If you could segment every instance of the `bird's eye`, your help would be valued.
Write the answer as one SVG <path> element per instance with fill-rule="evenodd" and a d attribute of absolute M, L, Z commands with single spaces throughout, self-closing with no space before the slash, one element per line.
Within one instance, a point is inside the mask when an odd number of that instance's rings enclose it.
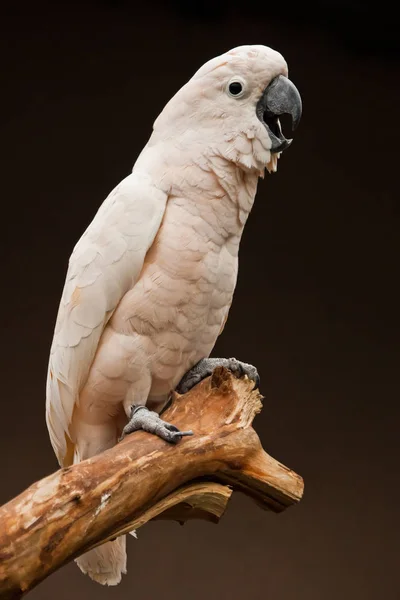
<path fill-rule="evenodd" d="M 231 95 L 235 96 L 239 95 L 242 91 L 243 88 L 241 83 L 236 81 L 229 84 L 229 91 Z"/>
<path fill-rule="evenodd" d="M 228 95 L 229 95 L 236 98 L 243 96 L 244 93 L 246 88 L 245 83 L 240 77 L 236 76 L 229 81 L 227 88 Z"/>

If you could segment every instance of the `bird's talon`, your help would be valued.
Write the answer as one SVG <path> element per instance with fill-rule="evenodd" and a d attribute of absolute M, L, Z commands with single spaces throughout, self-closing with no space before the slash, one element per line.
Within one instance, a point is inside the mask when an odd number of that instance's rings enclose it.
<path fill-rule="evenodd" d="M 228 359 L 224 358 L 206 358 L 201 360 L 191 369 L 185 374 L 176 388 L 178 393 L 182 394 L 186 393 L 202 380 L 213 373 L 214 370 L 218 367 L 224 367 L 231 371 L 236 377 L 240 378 L 246 375 L 251 380 L 255 382 L 255 389 L 259 388 L 260 382 L 259 375 L 256 368 L 250 364 L 245 363 L 233 358 Z"/>

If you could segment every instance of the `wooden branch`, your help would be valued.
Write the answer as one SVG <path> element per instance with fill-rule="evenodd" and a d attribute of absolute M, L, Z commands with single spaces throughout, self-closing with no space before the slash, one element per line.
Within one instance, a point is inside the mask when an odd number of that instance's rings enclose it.
<path fill-rule="evenodd" d="M 182 524 L 189 520 L 196 519 L 200 519 L 214 523 L 218 523 L 225 511 L 227 505 L 232 493 L 232 488 L 215 482 L 199 481 L 199 482 L 183 486 L 170 494 L 165 498 L 151 507 L 138 517 L 127 523 L 120 529 L 118 529 L 117 536 L 138 529 L 151 520 L 172 520 Z M 116 533 L 100 541 L 103 543 L 116 537 Z M 99 545 L 97 542 L 93 547 Z"/>
<path fill-rule="evenodd" d="M 91 548 L 156 518 L 169 518 L 182 522 L 190 518 L 201 518 L 217 522 L 223 513 L 231 493 L 230 486 L 249 495 L 262 507 L 278 512 L 299 501 L 303 492 L 302 478 L 264 452 L 259 439 L 251 424 L 255 415 L 261 408 L 261 397 L 248 379 L 236 379 L 227 370 L 219 368 L 208 378 L 184 396 L 175 395 L 171 405 L 162 416 L 182 430 L 193 429 L 195 436 L 182 439 L 177 445 L 171 445 L 152 435 L 141 431 L 131 434 L 115 447 L 91 459 L 59 471 L 34 484 L 0 509 L 0 596 L 2 600 L 20 597 L 59 567 Z"/>

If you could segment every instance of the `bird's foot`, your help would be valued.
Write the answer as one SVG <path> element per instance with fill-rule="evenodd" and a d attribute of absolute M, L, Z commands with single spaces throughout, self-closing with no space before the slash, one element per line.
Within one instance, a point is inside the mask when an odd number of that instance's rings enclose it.
<path fill-rule="evenodd" d="M 140 405 L 138 406 L 133 406 L 130 419 L 125 427 L 119 440 L 120 441 L 128 434 L 140 429 L 156 435 L 168 442 L 172 443 L 176 443 L 184 436 L 194 435 L 192 431 L 180 431 L 177 427 L 162 420 L 156 412 L 151 411 L 145 406 Z"/>
<path fill-rule="evenodd" d="M 253 365 L 242 362 L 234 358 L 204 358 L 197 363 L 194 367 L 187 372 L 181 380 L 176 389 L 178 393 L 183 394 L 187 392 L 198 383 L 210 375 L 211 375 L 215 368 L 222 366 L 231 371 L 235 376 L 240 377 L 247 375 L 247 377 L 255 383 L 255 388 L 259 388 L 260 380 L 257 369 Z"/>

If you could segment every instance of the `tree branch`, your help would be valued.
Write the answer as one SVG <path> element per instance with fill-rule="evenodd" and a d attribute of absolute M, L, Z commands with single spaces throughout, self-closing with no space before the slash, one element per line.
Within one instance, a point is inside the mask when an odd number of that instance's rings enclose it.
<path fill-rule="evenodd" d="M 115 447 L 93 458 L 68 468 L 64 468 L 34 484 L 0 509 L 0 596 L 2 600 L 20 597 L 61 566 L 94 546 L 141 526 L 151 519 L 166 518 L 182 522 L 192 518 L 200 518 L 215 522 L 222 516 L 231 495 L 230 486 L 249 495 L 263 508 L 278 512 L 299 501 L 303 492 L 302 478 L 264 452 L 259 439 L 251 424 L 255 415 L 261 408 L 261 397 L 248 379 L 236 379 L 227 370 L 219 368 L 208 378 L 184 396 L 175 394 L 171 405 L 162 416 L 182 430 L 192 429 L 195 436 L 184 438 L 176 445 L 170 445 L 153 435 L 140 431 L 128 436 Z"/>

